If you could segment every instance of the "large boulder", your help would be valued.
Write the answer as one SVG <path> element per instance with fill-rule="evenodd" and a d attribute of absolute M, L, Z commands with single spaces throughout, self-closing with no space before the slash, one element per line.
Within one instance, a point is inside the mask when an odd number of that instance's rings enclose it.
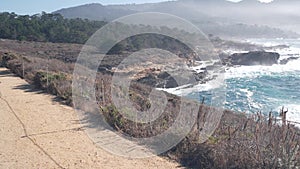
<path fill-rule="evenodd" d="M 141 78 L 136 81 L 147 85 L 148 85 L 152 87 L 163 88 L 174 88 L 179 86 L 175 79 L 168 73 L 166 72 L 162 72 L 157 75 L 158 74 L 149 74 L 144 77 Z"/>
<path fill-rule="evenodd" d="M 155 73 L 148 72 L 144 77 L 137 79 L 137 82 L 142 83 L 148 85 L 152 87 L 161 88 L 174 88 L 182 85 L 189 84 L 197 82 L 204 83 L 207 73 L 207 71 L 203 71 L 205 72 L 196 73 L 198 72 L 191 72 L 190 76 L 185 76 L 180 73 L 182 72 L 177 73 L 177 74 L 174 72 L 174 76 L 173 76 L 167 72 L 161 72 L 157 74 Z"/>
<path fill-rule="evenodd" d="M 256 65 L 261 65 L 270 66 L 278 63 L 278 60 L 280 56 L 278 53 L 273 52 L 257 51 L 253 51 L 255 52 L 241 53 L 236 53 L 230 56 L 229 55 L 228 61 L 230 64 L 235 65 L 245 65 L 249 66 Z"/>

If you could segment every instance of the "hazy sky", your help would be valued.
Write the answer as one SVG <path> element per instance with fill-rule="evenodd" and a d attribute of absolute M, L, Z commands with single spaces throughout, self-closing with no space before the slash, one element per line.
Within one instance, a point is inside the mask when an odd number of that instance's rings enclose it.
<path fill-rule="evenodd" d="M 272 0 L 259 0 L 257 1 L 268 3 L 274 1 Z M 230 0 L 228 1 L 238 2 L 242 0 L 240 0 Z"/>
<path fill-rule="evenodd" d="M 48 12 L 52 12 L 59 9 L 69 7 L 85 4 L 92 3 L 100 3 L 105 5 L 110 4 L 119 4 L 138 3 L 155 2 L 168 1 L 166 0 L 41 0 L 0 0 L 0 12 L 14 12 L 18 14 L 30 14 L 30 15 L 34 14 L 39 13 L 42 11 Z M 260 0 L 263 1 L 272 1 L 270 0 Z M 240 1 L 238 0 L 230 0 L 233 1 Z"/>
<path fill-rule="evenodd" d="M 92 3 L 100 3 L 105 5 L 108 4 L 120 4 L 137 3 L 156 2 L 160 2 L 165 0 L 0 0 L 0 12 L 8 11 L 9 12 L 14 12 L 18 14 L 34 14 L 39 13 L 42 11 L 48 12 L 52 12 L 59 9 L 69 7 L 85 4 Z"/>

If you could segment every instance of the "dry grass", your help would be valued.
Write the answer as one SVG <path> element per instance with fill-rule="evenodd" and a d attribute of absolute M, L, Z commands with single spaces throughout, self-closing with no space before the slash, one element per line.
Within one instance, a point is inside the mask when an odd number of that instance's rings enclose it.
<path fill-rule="evenodd" d="M 186 139 L 180 143 L 177 147 L 171 150 L 168 155 L 188 166 L 192 168 L 275 168 L 298 168 L 300 164 L 299 148 L 300 142 L 299 134 L 299 129 L 290 124 L 284 123 L 280 120 L 274 120 L 275 118 L 270 115 L 271 118 L 266 117 L 259 113 L 250 117 L 243 115 L 227 111 L 225 111 L 221 122 L 218 128 L 215 132 L 203 145 L 194 140 Z M 191 135 L 195 135 L 192 132 Z"/>
<path fill-rule="evenodd" d="M 270 114 L 267 118 L 259 113 L 250 117 L 244 114 L 236 113 L 229 111 L 224 111 L 223 117 L 219 126 L 213 135 L 204 143 L 199 143 L 198 133 L 201 128 L 202 122 L 177 146 L 164 155 L 181 162 L 182 164 L 191 168 L 295 168 L 299 168 L 300 163 L 299 144 L 300 146 L 299 129 L 288 123 L 285 119 L 286 112 L 282 110 L 282 120 L 278 120 Z M 0 63 L 21 77 L 41 88 L 64 99 L 68 104 L 72 104 L 71 82 L 74 63 L 70 63 L 64 59 L 47 59 L 42 54 L 35 57 L 20 54 L 23 52 L 9 52 L 5 49 L 0 51 Z M 111 85 L 112 75 L 106 74 L 98 73 L 96 81 L 96 93 L 97 101 L 104 115 L 111 126 L 120 131 L 134 137 L 148 137 L 162 133 L 172 125 L 179 111 L 179 106 L 182 100 L 173 95 L 167 94 L 167 107 L 162 115 L 152 123 L 138 123 L 128 120 L 123 115 L 129 110 L 124 110 L 118 111 L 112 101 L 111 94 L 111 89 L 119 93 L 120 97 L 124 97 L 125 94 L 122 88 Z M 130 98 L 135 108 L 142 111 L 146 110 L 150 107 L 148 98 L 151 88 L 137 83 L 132 83 L 130 89 Z M 199 111 L 198 121 L 204 122 L 203 119 L 209 113 L 212 108 L 202 105 Z M 26 49 L 28 54 L 32 53 L 31 49 Z"/>

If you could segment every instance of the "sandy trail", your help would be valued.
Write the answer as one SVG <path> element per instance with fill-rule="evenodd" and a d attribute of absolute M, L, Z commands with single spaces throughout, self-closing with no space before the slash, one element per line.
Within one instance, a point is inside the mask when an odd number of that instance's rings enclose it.
<path fill-rule="evenodd" d="M 0 68 L 0 168 L 93 168 L 110 169 L 114 168 L 118 169 L 151 168 L 177 168 L 180 164 L 158 157 L 153 157 L 145 159 L 130 159 L 116 156 L 105 151 L 96 146 L 87 136 L 78 120 L 77 115 L 71 107 L 65 106 L 53 101 L 55 97 L 34 89 L 25 81 L 13 75 L 5 68 Z"/>

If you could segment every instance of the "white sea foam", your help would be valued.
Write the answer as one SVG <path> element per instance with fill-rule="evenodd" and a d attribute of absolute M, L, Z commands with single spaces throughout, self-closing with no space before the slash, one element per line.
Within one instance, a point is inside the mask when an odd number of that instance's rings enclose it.
<path fill-rule="evenodd" d="M 220 87 L 225 84 L 224 81 L 224 74 L 219 74 L 218 72 L 220 71 L 208 71 L 209 75 L 210 76 L 206 78 L 209 79 L 213 79 L 215 80 L 210 80 L 204 84 L 189 84 L 181 86 L 174 88 L 167 88 L 169 89 L 161 88 L 157 88 L 157 90 L 166 91 L 166 92 L 180 96 L 185 96 L 191 93 L 205 91 L 209 91 Z M 190 68 L 191 70 L 196 72 L 198 73 L 206 71 L 203 68 L 214 65 L 217 62 L 219 62 L 219 60 L 212 60 L 210 61 L 196 61 L 195 64 L 196 66 Z"/>
<path fill-rule="evenodd" d="M 291 45 L 291 47 L 287 48 L 280 48 L 269 50 L 267 51 L 271 52 L 275 52 L 280 53 L 280 61 L 292 57 L 299 57 L 299 59 L 295 60 L 291 60 L 285 65 L 276 64 L 272 66 L 245 66 L 227 67 L 225 73 L 221 74 L 215 73 L 220 77 L 225 76 L 225 80 L 226 79 L 251 78 L 259 77 L 265 75 L 273 75 L 278 76 L 292 75 L 296 77 L 300 77 L 300 40 L 299 38 L 299 43 L 295 46 Z M 294 100 L 283 100 L 276 98 L 264 98 L 264 102 L 260 102 L 260 101 L 257 97 L 256 91 L 252 91 L 245 86 L 244 87 L 236 90 L 235 93 L 238 97 L 242 96 L 246 97 L 247 106 L 246 110 L 250 113 L 254 113 L 250 110 L 259 110 L 267 106 L 266 104 L 270 104 L 268 108 L 279 111 L 281 107 L 275 108 L 281 104 L 282 104 L 290 110 L 287 115 L 287 119 L 290 121 L 300 122 L 300 105 Z M 214 92 L 219 90 L 220 86 L 225 86 L 224 81 L 218 79 L 209 81 L 205 84 L 199 84 L 187 85 L 175 88 L 169 89 L 160 89 L 176 95 L 182 96 L 186 96 L 193 93 L 204 91 L 210 91 Z M 204 68 L 208 66 L 213 65 L 214 61 L 207 61 L 203 62 L 196 62 L 198 65 L 190 69 L 200 73 Z M 289 45 L 292 43 L 281 43 L 280 44 L 281 40 L 275 40 L 275 42 L 266 43 L 262 42 L 265 46 L 272 46 L 285 44 Z M 238 110 L 240 109 L 239 104 L 231 101 L 232 100 L 227 100 L 226 104 Z M 232 53 L 236 53 L 237 51 L 226 51 Z M 215 75 L 209 72 L 211 77 Z M 241 108 L 240 111 L 245 110 L 245 108 Z M 300 124 L 295 124 L 299 127 L 300 127 Z M 242 53 L 246 51 L 244 51 L 238 51 Z"/>
<path fill-rule="evenodd" d="M 253 66 L 242 66 L 230 67 L 226 68 L 224 75 L 225 79 L 240 78 L 253 78 L 265 75 L 271 75 L 275 73 L 288 73 L 298 71 L 300 71 L 300 59 L 296 59 L 298 60 L 293 60 L 289 61 L 286 65 L 275 64 L 271 66 L 259 66 L 261 65 Z M 187 95 L 193 92 L 202 91 L 208 91 L 214 89 L 215 89 L 221 86 L 221 83 L 215 83 L 221 80 L 213 80 L 206 83 L 207 84 L 190 85 L 186 85 L 175 88 L 165 89 L 160 89 L 158 90 L 163 90 L 170 93 L 182 96 Z M 203 68 L 213 65 L 216 61 L 200 61 L 196 62 L 196 66 L 190 69 L 199 73 L 204 71 Z M 292 57 L 289 55 L 286 55 L 289 53 L 287 50 L 285 58 Z M 295 54 L 297 53 L 298 47 L 296 51 L 296 49 L 293 49 Z M 300 50 L 299 48 L 299 52 L 300 54 Z M 213 76 L 213 74 L 210 75 Z"/>
<path fill-rule="evenodd" d="M 191 85 L 185 85 L 174 88 L 170 88 L 166 89 L 162 88 L 157 88 L 158 90 L 165 91 L 169 93 L 174 94 L 180 96 L 185 96 L 187 95 L 195 92 L 208 91 L 218 88 L 225 85 L 224 80 L 222 76 L 220 76 L 215 79 L 207 82 L 204 84 L 198 84 L 194 85 L 190 84 Z"/>
<path fill-rule="evenodd" d="M 245 40 L 247 43 L 259 45 L 266 47 L 271 47 L 281 45 L 290 45 L 290 42 L 289 44 L 287 39 L 283 40 L 285 39 L 266 39 L 262 38 L 260 39 L 249 39 Z"/>
<path fill-rule="evenodd" d="M 265 47 L 275 47 L 273 48 L 265 51 L 273 52 L 276 52 L 280 54 L 281 56 L 280 60 L 281 59 L 286 58 L 293 56 L 299 56 L 300 54 L 300 39 L 248 39 L 250 40 L 246 40 L 246 42 L 253 44 L 261 45 Z M 276 46 L 280 46 L 278 45 L 284 45 L 288 46 L 286 48 L 282 48 L 280 47 L 276 48 Z"/>
<path fill-rule="evenodd" d="M 287 59 L 291 57 L 298 57 L 299 59 L 289 61 L 287 64 L 283 65 L 276 64 L 272 66 L 238 66 L 230 68 L 228 68 L 225 75 L 226 79 L 236 78 L 249 77 L 256 77 L 262 75 L 269 75 L 273 73 L 282 73 L 287 72 L 300 71 L 300 44 L 300 40 L 290 39 L 251 39 L 246 41 L 249 43 L 256 44 L 265 46 L 266 47 L 270 47 L 280 45 L 286 45 L 290 47 L 284 48 L 275 48 L 267 50 L 265 51 L 272 52 L 276 52 L 280 54 L 279 62 L 285 59 Z"/>
<path fill-rule="evenodd" d="M 235 53 L 248 53 L 249 51 L 240 50 L 234 49 L 229 49 L 222 51 L 226 54 L 231 55 Z"/>
<path fill-rule="evenodd" d="M 277 48 L 270 50 L 265 50 L 268 52 L 276 52 L 280 54 L 279 63 L 283 60 L 293 57 L 300 58 L 300 48 L 296 47 L 290 47 L 288 48 L 282 48 L 284 49 L 279 48 L 275 49 Z"/>
<path fill-rule="evenodd" d="M 245 95 L 249 98 L 251 98 L 253 96 L 253 92 L 247 89 L 240 89 L 240 91 L 241 91 L 247 94 Z"/>
<path fill-rule="evenodd" d="M 202 72 L 206 71 L 202 69 L 208 67 L 206 66 L 211 66 L 215 64 L 215 63 L 219 61 L 220 60 L 211 60 L 209 61 L 196 61 L 195 64 L 197 66 L 191 67 L 190 68 L 190 69 L 198 73 Z"/>
<path fill-rule="evenodd" d="M 225 77 L 226 79 L 237 78 L 243 78 L 247 77 L 252 78 L 264 75 L 270 75 L 273 73 L 282 73 L 289 72 L 300 71 L 300 59 L 296 59 L 298 60 L 293 60 L 284 65 L 275 64 L 271 66 L 238 66 L 229 68 L 226 70 Z"/>

